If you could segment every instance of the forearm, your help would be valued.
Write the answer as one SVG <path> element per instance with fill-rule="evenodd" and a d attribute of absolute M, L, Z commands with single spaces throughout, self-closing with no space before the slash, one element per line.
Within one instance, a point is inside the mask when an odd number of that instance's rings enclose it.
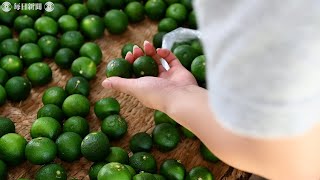
<path fill-rule="evenodd" d="M 319 156 L 313 157 L 320 150 L 318 141 L 317 140 L 320 135 L 320 128 L 315 129 L 308 133 L 300 137 L 296 137 L 285 139 L 265 140 L 240 136 L 222 127 L 212 113 L 208 104 L 208 97 L 207 90 L 194 86 L 190 87 L 175 93 L 171 95 L 171 101 L 167 103 L 169 105 L 165 108 L 165 112 L 179 123 L 194 132 L 201 141 L 205 143 L 212 152 L 219 157 L 222 161 L 239 169 L 256 173 L 264 176 L 269 175 L 275 179 L 275 177 L 285 179 L 289 177 L 292 179 L 307 175 L 310 180 L 313 173 L 320 169 L 316 168 L 319 164 Z M 308 164 L 307 168 L 302 168 L 300 164 Z M 290 177 L 291 175 L 295 178 Z"/>

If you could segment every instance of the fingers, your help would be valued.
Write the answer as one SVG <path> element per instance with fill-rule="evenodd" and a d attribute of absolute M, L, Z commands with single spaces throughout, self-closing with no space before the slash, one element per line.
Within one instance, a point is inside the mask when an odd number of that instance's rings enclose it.
<path fill-rule="evenodd" d="M 157 62 L 159 70 L 159 73 L 165 72 L 166 71 L 161 62 L 161 58 L 157 53 L 154 47 L 150 42 L 146 41 L 144 41 L 144 49 L 147 56 L 150 56 Z"/>
<path fill-rule="evenodd" d="M 136 45 L 134 45 L 133 50 L 133 55 L 134 59 L 138 59 L 137 58 L 144 55 L 144 53 L 140 47 Z"/>
<path fill-rule="evenodd" d="M 111 78 L 107 78 L 102 82 L 102 86 L 107 89 L 112 89 L 128 94 L 133 95 L 131 90 L 137 89 L 137 79 L 129 79 L 117 77 L 109 77 Z"/>
<path fill-rule="evenodd" d="M 125 57 L 125 58 L 128 62 L 132 64 L 134 61 L 135 60 L 133 54 L 130 52 L 128 52 Z"/>
<path fill-rule="evenodd" d="M 178 59 L 176 57 L 170 50 L 162 48 L 158 48 L 157 50 L 157 54 L 161 57 L 166 60 L 170 67 L 177 66 L 182 66 L 182 65 Z"/>

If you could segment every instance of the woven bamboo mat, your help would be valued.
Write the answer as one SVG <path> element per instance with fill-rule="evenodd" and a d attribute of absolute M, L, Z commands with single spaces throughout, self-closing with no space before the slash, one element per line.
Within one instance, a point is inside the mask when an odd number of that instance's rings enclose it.
<path fill-rule="evenodd" d="M 106 90 L 101 87 L 101 83 L 105 77 L 105 67 L 109 60 L 120 56 L 121 47 L 127 42 L 131 42 L 142 46 L 144 40 L 148 40 L 152 43 L 152 38 L 157 30 L 157 23 L 146 20 L 137 24 L 131 24 L 126 32 L 120 36 L 112 36 L 106 32 L 104 37 L 96 41 L 100 46 L 103 52 L 103 62 L 99 65 L 96 78 L 90 82 L 91 90 L 89 97 L 91 104 L 91 108 L 90 115 L 86 118 L 89 122 L 91 131 L 98 131 L 100 127 L 100 122 L 95 116 L 92 108 L 95 102 L 100 99 L 106 97 L 114 97 L 121 103 L 121 110 L 120 114 L 128 121 L 128 132 L 124 138 L 116 142 L 110 142 L 114 146 L 119 146 L 125 148 L 129 153 L 128 141 L 133 134 L 144 131 L 151 133 L 154 127 L 153 118 L 153 110 L 147 108 L 140 104 L 138 100 L 130 96 L 111 90 Z M 31 94 L 27 100 L 19 103 L 13 103 L 9 102 L 0 108 L 0 112 L 1 116 L 5 116 L 11 118 L 15 123 L 17 133 L 23 135 L 27 140 L 31 140 L 29 132 L 31 125 L 36 118 L 37 110 L 42 107 L 41 98 L 45 89 L 52 86 L 59 86 L 64 87 L 67 80 L 72 76 L 69 71 L 60 69 L 52 60 L 46 60 L 50 65 L 53 71 L 53 79 L 51 83 L 45 86 L 33 88 Z M 168 153 L 161 153 L 155 149 L 151 152 L 156 158 L 159 166 L 162 161 L 169 158 L 179 159 L 185 166 L 189 170 L 195 166 L 201 165 L 209 168 L 217 179 L 234 180 L 245 180 L 249 178 L 249 174 L 234 169 L 226 165 L 221 162 L 216 164 L 205 162 L 199 154 L 199 140 L 183 139 L 176 149 Z M 65 163 L 56 158 L 56 162 L 62 164 L 68 172 L 68 179 L 75 178 L 89 180 L 87 173 L 92 163 L 83 158 L 79 159 L 81 160 L 71 163 Z M 17 179 L 22 177 L 27 178 L 33 178 L 35 173 L 41 166 L 32 165 L 28 161 L 9 170 L 9 179 Z"/>

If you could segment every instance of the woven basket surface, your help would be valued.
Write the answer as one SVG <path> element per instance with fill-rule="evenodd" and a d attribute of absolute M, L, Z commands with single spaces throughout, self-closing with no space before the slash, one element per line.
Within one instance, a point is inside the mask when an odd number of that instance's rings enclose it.
<path fill-rule="evenodd" d="M 120 102 L 121 108 L 120 114 L 128 121 L 128 132 L 121 140 L 110 143 L 114 146 L 119 146 L 124 148 L 129 152 L 128 142 L 131 136 L 138 132 L 146 132 L 151 133 L 154 127 L 153 116 L 154 110 L 146 108 L 135 98 L 122 93 L 117 92 L 113 90 L 106 90 L 101 87 L 101 83 L 105 77 L 105 68 L 108 61 L 114 58 L 120 57 L 121 48 L 125 43 L 130 42 L 142 46 L 144 40 L 148 40 L 152 43 L 152 37 L 157 31 L 157 23 L 146 20 L 137 24 L 131 24 L 123 35 L 118 36 L 110 35 L 106 30 L 104 37 L 96 41 L 103 51 L 103 59 L 101 64 L 99 65 L 96 78 L 90 81 L 91 90 L 89 97 L 91 104 L 91 108 L 90 115 L 86 118 L 89 122 L 91 131 L 96 131 L 100 130 L 100 120 L 97 119 L 93 111 L 93 106 L 95 102 L 104 97 L 114 97 Z M 41 99 L 44 91 L 51 86 L 57 86 L 64 87 L 67 80 L 72 76 L 70 71 L 60 69 L 52 60 L 48 59 L 46 61 L 52 69 L 53 73 L 53 79 L 48 85 L 40 87 L 34 87 L 30 95 L 27 100 L 17 103 L 7 102 L 4 106 L 0 107 L 0 115 L 11 118 L 15 123 L 17 133 L 23 135 L 27 140 L 31 139 L 29 132 L 32 124 L 36 118 L 37 111 L 43 106 Z M 183 138 L 176 149 L 167 153 L 160 152 L 156 149 L 152 149 L 152 154 L 157 158 L 158 166 L 166 159 L 172 158 L 181 160 L 181 161 L 189 171 L 192 167 L 201 165 L 209 168 L 217 179 L 234 180 L 239 179 L 248 179 L 249 174 L 240 171 L 228 166 L 221 162 L 215 164 L 204 161 L 199 152 L 199 140 L 187 139 Z M 55 162 L 62 164 L 68 172 L 68 179 L 76 178 L 88 180 L 88 171 L 92 163 L 83 158 L 79 160 L 72 163 L 65 163 L 56 158 Z M 18 166 L 10 168 L 8 178 L 14 180 L 20 178 L 33 178 L 40 166 L 30 164 L 29 162 L 25 162 Z"/>

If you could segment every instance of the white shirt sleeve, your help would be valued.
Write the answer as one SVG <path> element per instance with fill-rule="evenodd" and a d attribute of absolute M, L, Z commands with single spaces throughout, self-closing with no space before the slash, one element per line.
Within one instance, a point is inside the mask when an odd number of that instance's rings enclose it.
<path fill-rule="evenodd" d="M 197 15 L 199 29 L 202 34 L 202 39 L 207 60 L 207 78 L 211 107 L 220 124 L 233 132 L 246 136 L 262 138 L 271 138 L 298 135 L 309 129 L 320 120 L 320 1 L 314 0 L 269 0 L 265 1 L 257 0 L 195 0 L 194 4 Z"/>

